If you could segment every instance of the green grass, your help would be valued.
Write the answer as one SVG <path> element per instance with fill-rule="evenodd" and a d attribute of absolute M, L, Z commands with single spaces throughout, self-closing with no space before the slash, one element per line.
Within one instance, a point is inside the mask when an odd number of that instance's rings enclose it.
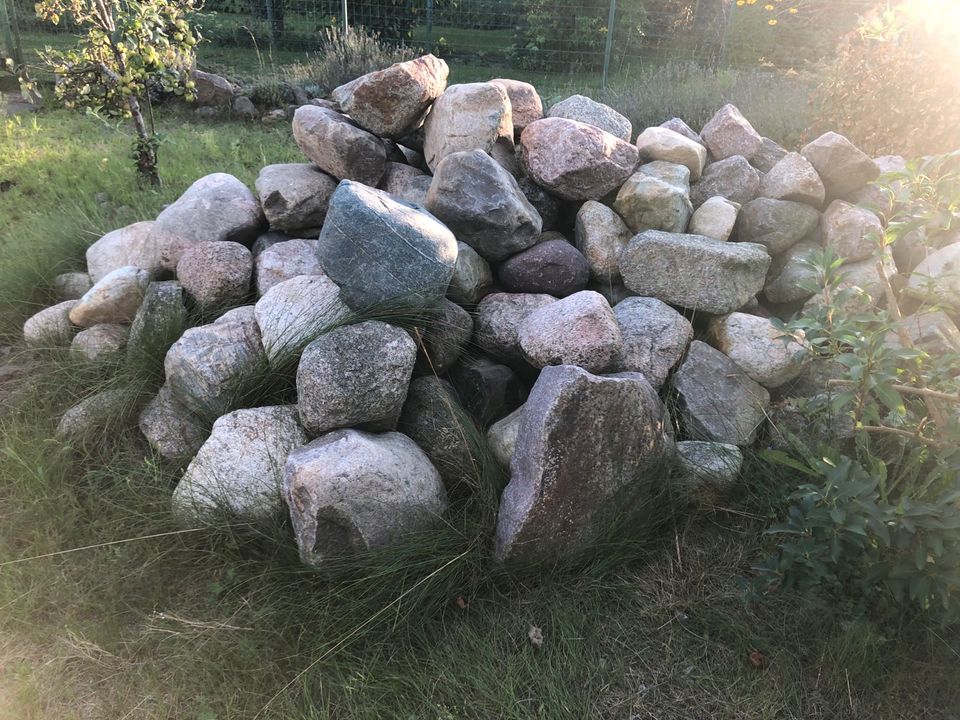
<path fill-rule="evenodd" d="M 782 481 L 752 464 L 739 493 L 691 514 L 664 501 L 649 508 L 651 520 L 579 568 L 549 568 L 539 575 L 511 578 L 495 574 L 488 561 L 488 534 L 496 482 L 487 466 L 474 480 L 474 503 L 452 516 L 450 526 L 389 553 L 351 559 L 320 574 L 299 567 L 288 527 L 184 529 L 169 514 L 169 496 L 179 472 L 153 459 L 135 430 L 122 430 L 80 453 L 51 440 L 59 414 L 79 397 L 110 382 L 138 384 L 144 374 L 135 368 L 81 369 L 59 354 L 22 356 L 32 369 L 18 380 L 19 402 L 0 411 L 0 718 L 212 720 L 216 719 L 505 718 L 777 718 L 949 718 L 959 704 L 957 631 L 931 628 L 916 620 L 880 625 L 848 602 L 823 597 L 778 595 L 748 603 L 742 583 L 763 553 L 762 529 L 773 519 Z M 79 267 L 83 249 L 105 230 L 153 215 L 194 180 L 211 171 L 229 171 L 250 184 L 260 166 L 298 157 L 287 130 L 241 125 L 194 124 L 178 116 L 163 117 L 162 190 L 139 190 L 127 155 L 128 137 L 90 117 L 53 111 L 0 128 L 0 178 L 16 183 L 0 195 L 0 308 L 9 340 L 24 316 L 49 299 L 48 282 L 57 271 Z M 538 651 L 526 640 L 530 626 L 541 627 L 546 642 Z"/>

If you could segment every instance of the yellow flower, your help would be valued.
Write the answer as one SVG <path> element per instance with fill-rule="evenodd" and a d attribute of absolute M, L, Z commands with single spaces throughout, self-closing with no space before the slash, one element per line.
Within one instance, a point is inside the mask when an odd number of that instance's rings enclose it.
<path fill-rule="evenodd" d="M 770 11 L 774 10 L 774 5 L 770 4 L 768 4 L 764 6 L 764 8 L 765 10 Z"/>
<path fill-rule="evenodd" d="M 789 8 L 788 12 L 791 14 L 797 14 L 798 12 L 798 8 L 794 7 L 790 8 Z"/>
<path fill-rule="evenodd" d="M 771 26 L 777 25 L 778 21 L 777 19 L 772 19 L 768 20 L 768 25 L 772 25 Z"/>
<path fill-rule="evenodd" d="M 736 5 L 739 6 L 743 6 L 746 4 L 745 0 L 737 0 Z"/>

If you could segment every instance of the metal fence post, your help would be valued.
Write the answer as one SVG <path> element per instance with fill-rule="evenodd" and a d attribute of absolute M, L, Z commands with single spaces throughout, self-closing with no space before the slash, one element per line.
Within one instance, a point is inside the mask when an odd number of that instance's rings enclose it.
<path fill-rule="evenodd" d="M 348 16 L 348 11 L 347 0 L 342 0 L 341 6 L 342 10 L 343 24 L 343 31 L 345 35 L 349 29 Z"/>
<path fill-rule="evenodd" d="M 433 49 L 433 24 L 434 0 L 426 0 L 426 52 L 430 53 Z"/>
<path fill-rule="evenodd" d="M 610 0 L 604 56 L 602 75 L 602 97 L 605 102 L 607 98 L 609 67 L 612 49 L 616 7 L 616 0 Z"/>
<path fill-rule="evenodd" d="M 12 4 L 8 5 L 7 0 L 0 0 L 0 20 L 3 24 L 3 28 L 8 51 L 16 67 L 20 67 L 24 65 L 24 57 L 20 40 L 19 28 L 18 21 L 15 15 L 16 11 L 16 6 Z"/>

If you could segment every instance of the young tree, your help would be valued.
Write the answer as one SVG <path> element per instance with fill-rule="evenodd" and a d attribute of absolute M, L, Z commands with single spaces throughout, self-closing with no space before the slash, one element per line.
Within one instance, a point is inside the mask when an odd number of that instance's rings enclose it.
<path fill-rule="evenodd" d="M 171 92 L 193 99 L 194 85 L 190 77 L 199 35 L 187 22 L 187 14 L 195 8 L 195 0 L 41 0 L 36 5 L 37 16 L 56 25 L 67 16 L 75 27 L 85 32 L 74 49 L 63 51 L 47 49 L 41 54 L 56 76 L 56 95 L 69 107 L 84 107 L 111 117 L 131 118 L 135 130 L 134 155 L 140 177 L 152 184 L 158 184 L 157 155 L 159 142 L 150 111 L 150 93 Z M 143 114 L 143 103 L 147 106 L 150 117 L 149 128 Z"/>

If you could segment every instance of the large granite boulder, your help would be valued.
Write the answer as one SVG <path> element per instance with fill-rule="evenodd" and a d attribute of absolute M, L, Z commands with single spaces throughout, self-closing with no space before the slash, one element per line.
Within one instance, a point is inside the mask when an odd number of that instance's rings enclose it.
<path fill-rule="evenodd" d="M 874 161 L 843 136 L 834 132 L 827 132 L 802 148 L 800 153 L 813 167 L 824 183 L 827 199 L 842 197 L 858 190 L 879 176 L 880 170 Z"/>
<path fill-rule="evenodd" d="M 192 246 L 184 252 L 177 265 L 177 278 L 190 299 L 202 310 L 208 311 L 241 305 L 249 296 L 253 267 L 253 259 L 249 250 L 241 244 L 227 241 L 215 242 L 202 242 Z"/>
<path fill-rule="evenodd" d="M 485 297 L 477 306 L 475 322 L 475 341 L 482 350 L 495 359 L 507 362 L 511 362 L 524 359 L 518 340 L 518 329 L 522 322 L 535 311 L 558 301 L 555 297 L 545 294 L 511 293 L 493 293 Z"/>
<path fill-rule="evenodd" d="M 575 245 L 588 261 L 591 277 L 600 283 L 617 284 L 621 282 L 619 263 L 620 256 L 633 234 L 619 215 L 606 205 L 596 201 L 589 200 L 582 205 L 577 213 L 575 225 Z"/>
<path fill-rule="evenodd" d="M 700 136 L 714 159 L 719 161 L 735 156 L 742 156 L 749 159 L 762 148 L 763 139 L 734 105 L 728 104 L 719 110 L 701 130 Z"/>
<path fill-rule="evenodd" d="M 801 202 L 818 208 L 823 204 L 826 191 L 822 180 L 808 160 L 798 153 L 788 153 L 773 166 L 762 178 L 760 186 L 760 196 L 774 199 Z"/>
<path fill-rule="evenodd" d="M 511 479 L 502 496 L 497 519 L 495 558 L 502 563 L 525 565 L 569 559 L 604 537 L 616 522 L 658 492 L 665 482 L 674 447 L 665 430 L 665 410 L 655 391 L 641 375 L 632 373 L 602 377 L 575 366 L 547 367 L 539 377 L 523 410 L 511 464 Z"/>
<path fill-rule="evenodd" d="M 282 231 L 318 228 L 323 224 L 330 198 L 336 188 L 337 180 L 311 164 L 303 163 L 270 164 L 261 170 L 255 182 L 255 187 L 267 221 L 272 229 Z"/>
<path fill-rule="evenodd" d="M 487 444 L 494 457 L 500 466 L 509 469 L 515 449 L 518 432 L 522 418 L 523 406 L 521 406 L 509 414 L 491 425 L 486 434 Z"/>
<path fill-rule="evenodd" d="M 626 142 L 630 142 L 632 135 L 632 125 L 629 119 L 609 106 L 582 95 L 573 95 L 552 105 L 546 113 L 546 117 L 567 119 L 594 126 Z"/>
<path fill-rule="evenodd" d="M 73 336 L 75 329 L 70 319 L 70 314 L 79 301 L 75 300 L 68 300 L 42 310 L 28 318 L 24 324 L 23 331 L 24 340 L 28 346 L 40 348 L 45 347 L 49 348 L 69 345 Z"/>
<path fill-rule="evenodd" d="M 527 394 L 527 389 L 510 367 L 492 361 L 484 357 L 468 358 L 450 373 L 450 378 L 460 402 L 480 426 L 484 427 L 510 413 L 525 401 Z"/>
<path fill-rule="evenodd" d="M 742 155 L 735 155 L 726 159 L 707 165 L 699 182 L 692 185 L 690 191 L 690 199 L 695 209 L 712 197 L 719 196 L 743 205 L 758 196 L 760 187 L 760 174 Z"/>
<path fill-rule="evenodd" d="M 469 83 L 450 85 L 434 103 L 424 125 L 425 132 L 423 150 L 426 163 L 431 170 L 435 170 L 441 161 L 450 154 L 477 149 L 492 156 L 503 152 L 512 155 L 514 133 L 511 104 L 506 90 L 500 85 L 492 83 Z"/>
<path fill-rule="evenodd" d="M 122 267 L 131 266 L 146 270 L 153 276 L 165 269 L 171 269 L 171 258 L 177 251 L 176 242 L 172 248 L 169 242 L 162 241 L 172 236 L 152 232 L 155 223 L 151 221 L 141 221 L 109 232 L 88 247 L 85 254 L 90 279 L 94 284 L 111 272 Z"/>
<path fill-rule="evenodd" d="M 822 249 L 818 242 L 808 239 L 804 239 L 773 259 L 769 269 L 764 287 L 764 295 L 770 303 L 792 303 L 808 299 L 820 289 L 818 285 L 819 277 L 817 270 L 812 264 L 812 253 Z"/>
<path fill-rule="evenodd" d="M 471 247 L 465 243 L 457 241 L 458 253 L 453 275 L 447 290 L 447 297 L 456 302 L 463 305 L 474 305 L 481 301 L 490 291 L 493 285 L 493 274 L 488 262 Z"/>
<path fill-rule="evenodd" d="M 722 241 L 729 239 L 736 225 L 738 214 L 741 208 L 739 204 L 720 196 L 715 196 L 707 200 L 694 211 L 687 230 L 690 234 L 699 235 Z"/>
<path fill-rule="evenodd" d="M 262 297 L 275 285 L 301 275 L 325 275 L 319 257 L 319 244 L 317 240 L 293 239 L 271 245 L 254 258 L 255 282 L 258 296 Z"/>
<path fill-rule="evenodd" d="M 616 304 L 613 311 L 623 339 L 623 352 L 616 369 L 620 371 L 641 373 L 655 389 L 660 389 L 669 373 L 680 360 L 692 340 L 694 332 L 691 323 L 674 309 L 657 299 L 646 297 L 629 297 Z"/>
<path fill-rule="evenodd" d="M 83 296 L 92 286 L 93 282 L 90 275 L 86 272 L 68 272 L 59 274 L 54 278 L 53 287 L 56 295 L 59 301 L 76 300 Z M 125 263 L 119 267 L 130 263 Z"/>
<path fill-rule="evenodd" d="M 820 214 L 815 208 L 802 203 L 761 197 L 750 201 L 740 209 L 736 225 L 737 239 L 742 242 L 748 242 L 763 245 L 771 255 L 777 255 L 785 251 L 812 232 L 820 221 Z"/>
<path fill-rule="evenodd" d="M 519 138 L 520 134 L 526 126 L 543 117 L 543 106 L 542 101 L 536 89 L 532 84 L 517 80 L 497 78 L 489 82 L 500 86 L 505 90 L 510 101 L 515 138 Z"/>
<path fill-rule="evenodd" d="M 297 108 L 293 120 L 293 136 L 304 155 L 322 171 L 339 180 L 353 180 L 372 187 L 377 185 L 383 176 L 387 159 L 387 153 L 384 144 L 379 138 L 363 129 L 347 117 L 328 108 L 307 105 Z"/>
<path fill-rule="evenodd" d="M 906 291 L 910 296 L 929 303 L 941 303 L 954 307 L 960 307 L 960 243 L 953 243 L 937 250 L 916 265 L 909 277 Z"/>
<path fill-rule="evenodd" d="M 567 296 L 584 289 L 590 279 L 590 265 L 586 258 L 572 245 L 564 239 L 554 239 L 540 242 L 524 251 L 512 256 L 501 264 L 498 270 L 498 277 L 503 288 L 509 292 L 540 293 L 561 297 Z"/>
<path fill-rule="evenodd" d="M 417 341 L 421 345 L 419 363 L 421 370 L 433 374 L 443 374 L 459 361 L 470 341 L 473 333 L 473 319 L 469 312 L 450 300 L 444 299 L 435 314 L 428 321 L 421 335 L 419 329 L 416 333 Z"/>
<path fill-rule="evenodd" d="M 94 285 L 69 311 L 69 319 L 73 324 L 84 328 L 101 323 L 127 323 L 131 321 L 142 303 L 147 287 L 150 282 L 150 275 L 147 271 L 131 266 L 125 266 L 111 272 Z"/>
<path fill-rule="evenodd" d="M 690 139 L 679 133 L 664 127 L 647 127 L 638 137 L 636 141 L 641 162 L 662 161 L 683 165 L 689 169 L 689 180 L 693 182 L 699 180 L 706 164 L 707 156 L 707 149 L 700 143 Z"/>
<path fill-rule="evenodd" d="M 823 213 L 821 231 L 824 246 L 830 249 L 839 257 L 851 262 L 864 260 L 872 256 L 879 246 L 879 242 L 883 235 L 882 223 L 876 215 L 867 209 L 858 207 L 842 200 L 834 200 Z"/>
<path fill-rule="evenodd" d="M 177 281 L 151 282 L 147 288 L 142 302 L 131 324 L 127 346 L 128 357 L 132 359 L 142 358 L 151 360 L 166 353 L 171 344 L 181 336 L 188 323 L 188 316 L 183 288 Z"/>
<path fill-rule="evenodd" d="M 71 354 L 79 360 L 89 363 L 95 363 L 106 362 L 118 359 L 126 345 L 129 334 L 129 326 L 109 323 L 94 325 L 79 332 L 75 335 L 71 343 Z"/>
<path fill-rule="evenodd" d="M 689 171 L 685 166 L 661 161 L 655 161 L 642 166 L 628 178 L 618 192 L 613 207 L 634 233 L 650 229 L 676 233 L 685 232 L 693 211 L 689 196 Z"/>
<path fill-rule="evenodd" d="M 149 401 L 140 414 L 138 422 L 141 431 L 154 451 L 166 461 L 179 463 L 189 461 L 199 450 L 209 433 L 207 424 L 179 401 L 173 394 L 169 385 L 165 383 L 156 396 Z"/>
<path fill-rule="evenodd" d="M 753 380 L 769 389 L 780 387 L 800 375 L 811 356 L 802 336 L 798 339 L 781 330 L 769 319 L 735 311 L 727 315 L 711 318 L 708 331 L 711 344 L 732 360 Z"/>

